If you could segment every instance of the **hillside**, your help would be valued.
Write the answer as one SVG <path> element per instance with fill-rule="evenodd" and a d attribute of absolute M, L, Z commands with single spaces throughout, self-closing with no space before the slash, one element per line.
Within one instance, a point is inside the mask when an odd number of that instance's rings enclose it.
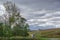
<path fill-rule="evenodd" d="M 33 33 L 31 34 L 36 33 L 35 36 L 39 38 L 41 37 L 46 38 L 60 38 L 60 28 L 56 28 L 52 29 L 43 30 L 35 31 L 37 30 L 31 32 Z"/>
<path fill-rule="evenodd" d="M 54 28 L 56 29 L 52 29 L 42 30 L 40 32 L 41 36 L 44 37 L 55 38 L 60 38 L 60 28 Z"/>

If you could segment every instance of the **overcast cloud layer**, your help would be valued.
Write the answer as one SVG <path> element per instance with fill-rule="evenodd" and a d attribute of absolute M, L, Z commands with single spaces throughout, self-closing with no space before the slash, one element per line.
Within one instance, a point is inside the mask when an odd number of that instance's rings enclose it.
<path fill-rule="evenodd" d="M 15 2 L 17 6 L 21 9 L 21 15 L 26 18 L 28 23 L 29 23 L 30 27 L 30 29 L 37 29 L 35 30 L 39 29 L 43 29 L 56 28 L 60 28 L 60 0 L 8 0 L 9 1 Z M 6 1 L 4 0 L 0 0 L 0 4 L 6 2 L 7 0 Z"/>

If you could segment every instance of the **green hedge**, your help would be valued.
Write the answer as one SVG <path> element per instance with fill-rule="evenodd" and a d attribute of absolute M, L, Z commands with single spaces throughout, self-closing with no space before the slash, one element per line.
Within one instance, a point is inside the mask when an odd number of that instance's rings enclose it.
<path fill-rule="evenodd" d="M 37 39 L 26 38 L 16 38 L 18 39 L 14 38 L 11 39 L 7 38 L 3 38 L 5 39 L 0 38 L 0 40 L 39 40 Z"/>

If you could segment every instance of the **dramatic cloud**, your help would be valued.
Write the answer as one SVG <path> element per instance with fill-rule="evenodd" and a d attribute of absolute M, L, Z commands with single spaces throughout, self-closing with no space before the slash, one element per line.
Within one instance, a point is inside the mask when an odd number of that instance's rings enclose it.
<path fill-rule="evenodd" d="M 35 17 L 39 17 L 37 18 L 36 18 L 28 20 L 28 23 L 31 25 L 36 25 L 37 26 L 48 27 L 45 29 L 49 28 L 59 28 L 60 20 L 60 11 L 52 11 L 54 12 L 45 10 L 45 12 L 43 11 L 44 12 L 40 11 L 39 13 L 35 11 L 35 15 L 37 13 L 42 16 L 33 16 Z M 46 14 L 44 16 L 40 14 Z M 52 26 L 53 27 L 51 27 L 51 26 Z"/>
<path fill-rule="evenodd" d="M 60 0 L 8 0 L 9 1 L 15 2 L 17 6 L 21 9 L 21 15 L 27 19 L 27 23 L 29 23 L 30 27 L 30 29 L 37 29 L 35 30 L 39 29 L 43 29 L 56 28 L 60 28 Z M 6 2 L 7 0 L 6 1 L 4 0 L 0 0 L 1 3 L 0 4 Z"/>

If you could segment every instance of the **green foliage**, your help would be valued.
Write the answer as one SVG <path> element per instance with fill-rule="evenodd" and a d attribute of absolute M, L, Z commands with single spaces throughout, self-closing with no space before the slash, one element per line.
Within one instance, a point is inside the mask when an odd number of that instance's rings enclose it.
<path fill-rule="evenodd" d="M 0 23 L 0 37 L 5 37 L 3 36 L 8 37 L 9 37 L 13 34 L 11 34 L 11 30 L 8 25 L 4 25 L 3 23 Z"/>
<path fill-rule="evenodd" d="M 29 26 L 26 22 L 26 19 L 22 17 L 21 17 L 20 13 L 20 9 L 19 11 L 18 9 L 14 3 L 10 2 L 6 2 L 5 4 L 4 2 L 5 9 L 6 7 L 7 15 L 8 15 L 7 20 L 5 16 L 5 23 L 0 23 L 0 36 L 8 37 L 15 36 L 28 36 L 29 35 L 28 32 Z M 12 25 L 13 25 L 13 26 L 12 27 Z"/>
<path fill-rule="evenodd" d="M 3 23 L 0 23 L 0 37 L 4 36 L 3 35 L 3 25 L 2 27 Z"/>
<path fill-rule="evenodd" d="M 4 37 L 11 37 L 12 35 L 12 31 L 9 25 L 5 25 L 3 31 L 4 35 L 3 33 Z"/>
<path fill-rule="evenodd" d="M 15 20 L 13 16 L 11 17 L 9 17 L 9 22 L 14 22 Z"/>
<path fill-rule="evenodd" d="M 27 27 L 28 25 L 26 23 L 25 27 L 20 27 L 20 25 L 15 26 L 13 29 L 13 35 L 18 36 L 28 36 L 28 34 L 29 36 Z"/>

